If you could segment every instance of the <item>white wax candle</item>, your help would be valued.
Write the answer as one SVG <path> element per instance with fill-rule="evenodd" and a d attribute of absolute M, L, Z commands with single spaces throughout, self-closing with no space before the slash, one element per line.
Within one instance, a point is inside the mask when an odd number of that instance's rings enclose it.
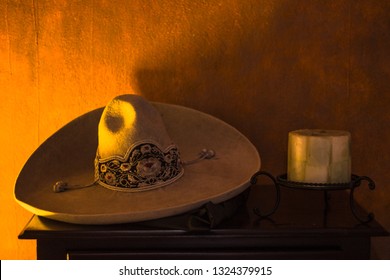
<path fill-rule="evenodd" d="M 350 132 L 337 130 L 303 129 L 290 132 L 288 139 L 288 158 L 287 179 L 290 181 L 310 183 L 348 183 L 351 178 Z"/>

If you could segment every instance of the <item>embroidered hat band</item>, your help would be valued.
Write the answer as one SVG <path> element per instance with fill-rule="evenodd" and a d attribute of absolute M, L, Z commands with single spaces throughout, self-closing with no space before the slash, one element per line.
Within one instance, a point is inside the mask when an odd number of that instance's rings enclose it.
<path fill-rule="evenodd" d="M 163 151 L 157 143 L 145 142 L 143 143 L 137 143 L 132 146 L 126 154 L 124 158 L 118 157 L 114 157 L 106 159 L 101 159 L 97 153 L 95 164 L 95 180 L 101 185 L 110 189 L 121 191 L 139 191 L 151 189 L 169 184 L 179 178 L 183 174 L 184 170 L 181 164 L 178 148 L 174 145 L 170 145 Z"/>

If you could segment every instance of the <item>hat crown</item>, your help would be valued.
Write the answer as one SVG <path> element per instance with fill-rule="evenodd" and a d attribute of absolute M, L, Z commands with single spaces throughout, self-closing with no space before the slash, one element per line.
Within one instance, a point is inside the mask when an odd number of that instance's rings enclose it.
<path fill-rule="evenodd" d="M 183 169 L 181 163 L 178 149 L 169 136 L 164 123 L 160 114 L 154 106 L 142 97 L 137 95 L 121 95 L 110 101 L 103 111 L 98 127 L 98 145 L 97 154 L 95 162 L 95 178 L 97 182 L 105 187 L 116 190 L 125 191 L 140 191 L 155 188 L 166 185 L 175 181 L 183 174 Z"/>
<path fill-rule="evenodd" d="M 116 97 L 109 102 L 102 113 L 98 128 L 98 151 L 101 159 L 106 159 L 114 156 L 124 157 L 128 151 L 129 145 L 140 142 L 151 142 L 156 143 L 163 149 L 167 147 L 173 143 L 169 136 L 164 123 L 159 112 L 155 108 L 152 104 L 145 100 L 142 96 L 134 95 L 122 95 Z"/>

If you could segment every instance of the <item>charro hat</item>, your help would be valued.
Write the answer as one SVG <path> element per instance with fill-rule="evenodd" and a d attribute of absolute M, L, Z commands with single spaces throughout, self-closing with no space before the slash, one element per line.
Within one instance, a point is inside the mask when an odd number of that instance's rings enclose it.
<path fill-rule="evenodd" d="M 30 157 L 20 172 L 15 185 L 15 197 L 18 203 L 34 214 L 61 221 L 80 224 L 111 224 L 144 221 L 180 214 L 197 208 L 209 202 L 220 203 L 236 196 L 244 191 L 249 185 L 251 176 L 260 169 L 260 158 L 256 149 L 246 137 L 233 127 L 210 115 L 185 107 L 169 104 L 149 102 L 140 95 L 122 95 L 111 100 L 105 108 L 100 108 L 87 113 L 70 122 L 45 141 Z"/>

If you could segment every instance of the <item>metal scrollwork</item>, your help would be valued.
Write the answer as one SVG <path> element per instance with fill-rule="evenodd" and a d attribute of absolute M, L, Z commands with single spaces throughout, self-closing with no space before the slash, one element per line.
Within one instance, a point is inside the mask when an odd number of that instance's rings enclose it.
<path fill-rule="evenodd" d="M 374 214 L 370 212 L 366 217 L 362 218 L 359 214 L 355 203 L 354 196 L 354 192 L 357 187 L 361 186 L 362 182 L 366 181 L 370 190 L 375 190 L 375 182 L 370 178 L 366 176 L 351 175 L 351 180 L 349 183 L 333 184 L 326 184 L 293 182 L 287 180 L 287 174 L 280 175 L 275 178 L 272 174 L 264 171 L 258 171 L 252 176 L 250 181 L 253 186 L 257 184 L 258 177 L 265 176 L 271 179 L 275 187 L 276 191 L 276 197 L 275 201 L 274 208 L 268 212 L 264 213 L 257 207 L 253 209 L 254 213 L 262 218 L 268 217 L 275 213 L 280 203 L 280 187 L 294 188 L 298 189 L 307 190 L 317 190 L 324 191 L 325 210 L 327 210 L 328 202 L 328 191 L 346 190 L 350 189 L 350 198 L 349 196 L 351 210 L 355 218 L 362 223 L 368 223 L 374 219 Z"/>
<path fill-rule="evenodd" d="M 257 207 L 253 209 L 254 213 L 259 216 L 259 217 L 264 218 L 268 217 L 275 213 L 275 212 L 279 206 L 280 200 L 280 189 L 279 185 L 277 181 L 273 175 L 267 172 L 263 171 L 257 171 L 251 178 L 250 182 L 253 186 L 257 184 L 258 177 L 263 176 L 265 176 L 271 179 L 275 187 L 276 191 L 276 197 L 274 207 L 268 212 L 264 213 L 258 208 Z"/>
<path fill-rule="evenodd" d="M 351 187 L 350 194 L 350 204 L 352 212 L 356 219 L 363 223 L 367 223 L 373 220 L 374 218 L 374 214 L 370 212 L 365 218 L 360 218 L 357 211 L 353 195 L 354 195 L 354 190 L 361 185 L 362 181 L 366 181 L 368 182 L 368 186 L 370 190 L 374 190 L 375 188 L 375 182 L 370 178 L 366 176 L 362 176 L 352 175 Z"/>

